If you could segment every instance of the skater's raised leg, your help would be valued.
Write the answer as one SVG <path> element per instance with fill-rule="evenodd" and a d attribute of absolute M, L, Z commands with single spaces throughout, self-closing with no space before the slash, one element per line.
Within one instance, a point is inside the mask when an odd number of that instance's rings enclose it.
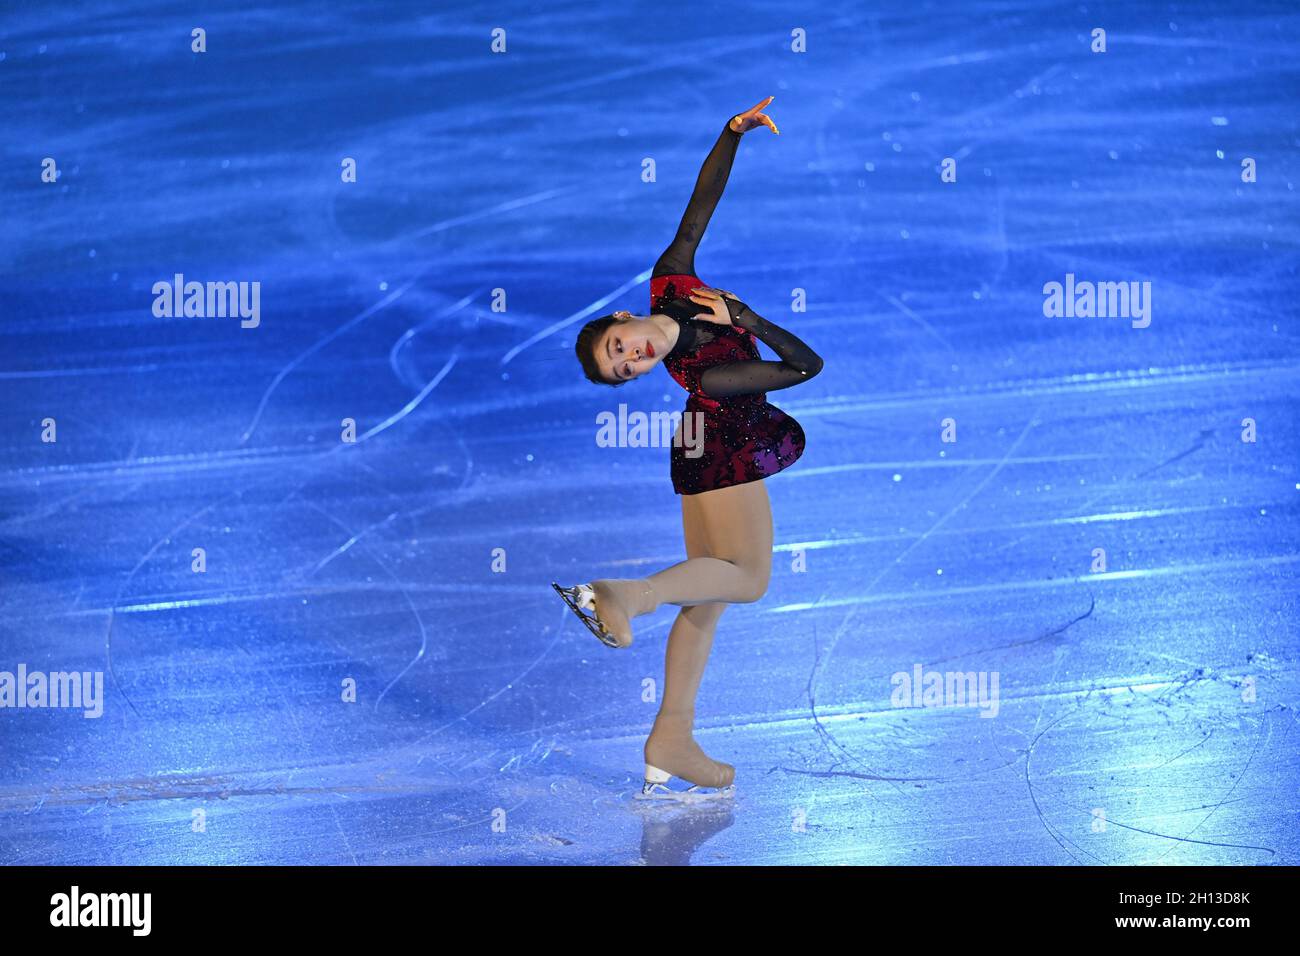
<path fill-rule="evenodd" d="M 684 521 L 693 519 L 701 525 L 706 551 L 643 579 L 609 579 L 593 582 L 597 614 L 622 645 L 631 644 L 631 619 L 656 609 L 660 604 L 690 606 L 714 603 L 751 603 L 763 597 L 770 578 L 773 531 L 770 503 L 763 481 L 753 481 L 698 494 L 681 496 Z"/>

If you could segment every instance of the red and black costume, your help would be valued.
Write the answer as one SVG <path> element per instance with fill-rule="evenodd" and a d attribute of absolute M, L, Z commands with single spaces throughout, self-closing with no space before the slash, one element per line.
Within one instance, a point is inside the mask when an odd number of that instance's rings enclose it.
<path fill-rule="evenodd" d="M 795 336 L 769 322 L 735 299 L 726 300 L 733 324 L 729 326 L 693 318 L 709 309 L 688 299 L 694 287 L 707 285 L 695 276 L 694 253 L 725 186 L 741 134 L 733 132 L 728 124 L 706 159 L 674 241 L 656 263 L 651 280 L 651 311 L 676 319 L 681 329 L 675 346 L 663 360 L 664 367 L 689 394 L 685 414 L 700 413 L 703 430 L 695 435 L 701 446 L 691 449 L 675 441 L 671 456 L 671 477 L 677 494 L 694 494 L 769 477 L 790 465 L 802 455 L 806 439 L 799 422 L 766 401 L 766 392 L 804 382 L 822 369 L 821 357 Z M 762 361 L 756 343 L 761 340 L 780 356 L 780 361 Z"/>

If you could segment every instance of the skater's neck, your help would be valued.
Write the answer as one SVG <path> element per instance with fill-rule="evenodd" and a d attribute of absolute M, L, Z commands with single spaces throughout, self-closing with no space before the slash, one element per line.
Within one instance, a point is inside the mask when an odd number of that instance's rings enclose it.
<path fill-rule="evenodd" d="M 649 316 L 649 320 L 657 326 L 664 334 L 667 340 L 669 353 L 675 348 L 680 338 L 682 327 L 678 321 L 668 315 L 655 313 Z"/>

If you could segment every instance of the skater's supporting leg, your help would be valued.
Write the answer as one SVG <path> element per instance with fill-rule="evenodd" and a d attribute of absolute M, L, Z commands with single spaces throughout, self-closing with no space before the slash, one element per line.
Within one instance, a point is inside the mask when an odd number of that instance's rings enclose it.
<path fill-rule="evenodd" d="M 669 635 L 665 655 L 665 677 L 660 708 L 655 725 L 684 729 L 689 733 L 693 726 L 696 701 L 700 684 L 710 653 L 718 620 L 728 605 L 722 604 L 702 604 L 681 609 Z"/>
<path fill-rule="evenodd" d="M 722 603 L 705 603 L 682 608 L 670 632 L 665 653 L 665 678 L 656 725 L 669 730 L 683 728 L 688 735 L 693 727 L 697 694 L 710 653 L 717 624 L 728 605 Z M 688 560 L 712 557 L 709 522 L 699 500 L 693 496 L 682 496 L 681 505 L 684 545 Z"/>
<path fill-rule="evenodd" d="M 665 656 L 665 674 L 660 709 L 645 747 L 646 763 L 697 785 L 720 788 L 728 786 L 734 781 L 734 768 L 707 756 L 692 737 L 697 695 L 710 653 L 717 624 L 727 605 L 722 603 L 706 603 L 682 607 L 669 635 Z M 682 514 L 687 559 L 709 558 L 709 525 L 694 496 L 682 496 Z"/>
<path fill-rule="evenodd" d="M 661 706 L 644 749 L 646 763 L 694 784 L 719 788 L 728 786 L 734 781 L 734 767 L 712 759 L 700 748 L 693 737 L 696 696 L 712 645 L 716 623 L 726 606 L 722 604 L 706 604 L 682 608 L 669 635 L 665 659 L 665 676 Z"/>

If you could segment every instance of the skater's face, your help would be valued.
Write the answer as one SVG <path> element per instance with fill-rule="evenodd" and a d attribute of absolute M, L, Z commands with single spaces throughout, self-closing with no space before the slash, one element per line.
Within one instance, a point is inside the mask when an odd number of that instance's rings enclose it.
<path fill-rule="evenodd" d="M 634 316 L 626 312 L 614 314 L 627 317 L 610 325 L 601 338 L 594 345 L 595 358 L 604 378 L 613 383 L 637 378 L 654 368 L 670 350 L 671 346 L 664 330 L 647 316 Z"/>

